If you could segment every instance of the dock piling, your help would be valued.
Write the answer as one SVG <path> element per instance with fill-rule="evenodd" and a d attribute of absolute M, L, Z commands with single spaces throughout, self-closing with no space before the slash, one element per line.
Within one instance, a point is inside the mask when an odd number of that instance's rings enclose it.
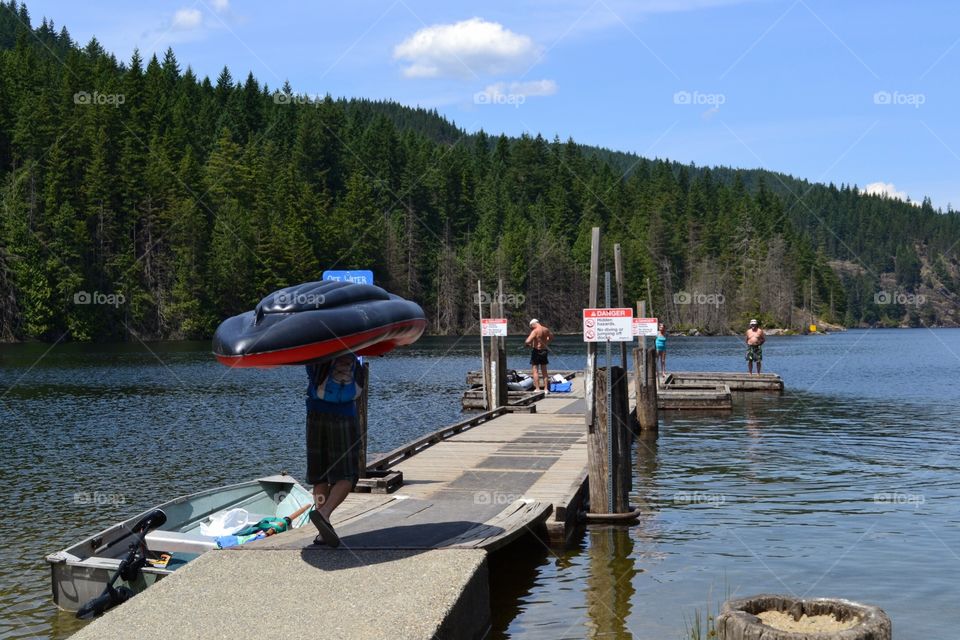
<path fill-rule="evenodd" d="M 606 343 L 606 367 L 601 371 L 597 366 L 596 342 L 587 342 L 587 368 L 585 374 L 586 413 L 585 418 L 587 428 L 589 493 L 591 520 L 628 521 L 631 513 L 629 502 L 631 455 L 626 368 L 612 365 L 611 343 Z M 598 308 L 599 286 L 600 230 L 595 226 L 592 231 L 590 293 L 589 302 L 590 308 Z M 605 272 L 605 307 L 611 307 L 611 273 Z M 618 282 L 618 298 L 622 300 L 621 282 Z M 622 279 L 622 270 L 618 268 L 619 276 L 618 281 Z M 615 263 L 620 253 L 616 250 Z M 625 350 L 620 353 L 625 357 Z"/>
<path fill-rule="evenodd" d="M 484 365 L 489 374 L 488 398 L 487 403 L 488 411 L 508 404 L 508 399 L 506 375 L 506 354 L 502 337 L 491 336 L 487 354 L 488 358 Z M 496 299 L 491 302 L 491 318 L 500 318 L 504 317 L 503 311 L 502 278 L 499 282 Z"/>
<path fill-rule="evenodd" d="M 642 347 L 634 350 L 636 406 L 636 416 L 641 432 L 648 432 L 655 433 L 658 429 L 658 410 L 657 387 L 656 354 L 654 347 L 647 350 Z"/>
<path fill-rule="evenodd" d="M 588 461 L 591 514 L 621 514 L 630 512 L 629 495 L 631 481 L 630 468 L 630 434 L 626 411 L 627 403 L 627 378 L 623 369 L 617 366 L 599 371 L 600 375 L 596 376 L 596 388 L 595 429 L 588 434 Z M 613 381 L 608 394 L 608 380 Z"/>

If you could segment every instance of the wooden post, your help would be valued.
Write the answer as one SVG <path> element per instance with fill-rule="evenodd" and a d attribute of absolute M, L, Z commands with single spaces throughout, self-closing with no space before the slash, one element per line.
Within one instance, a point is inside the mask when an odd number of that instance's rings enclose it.
<path fill-rule="evenodd" d="M 484 347 L 483 326 L 483 296 L 481 280 L 478 279 L 477 283 L 478 299 L 479 319 L 481 331 L 480 345 L 481 349 L 481 369 L 483 389 L 483 396 L 486 410 L 491 410 L 489 399 L 490 397 L 490 371 L 489 364 Z"/>
<path fill-rule="evenodd" d="M 647 349 L 647 336 L 642 336 L 640 345 L 634 352 L 635 387 L 636 405 L 636 416 L 641 432 L 650 431 L 656 432 L 658 426 L 657 385 L 655 349 Z M 638 304 L 638 312 L 640 317 L 646 317 L 646 301 L 640 300 Z"/>
<path fill-rule="evenodd" d="M 611 407 L 607 406 L 607 383 L 606 368 L 598 369 L 595 381 L 596 413 L 594 429 L 588 433 L 588 466 L 590 497 L 590 513 L 609 513 L 610 495 L 608 491 L 608 480 L 612 480 L 613 500 L 613 513 L 625 513 L 629 511 L 629 495 L 631 480 L 629 425 L 627 418 L 627 379 L 623 368 L 614 366 L 611 371 L 613 383 Z M 608 439 L 607 424 L 607 411 L 613 411 L 612 419 L 613 437 Z M 613 468 L 609 468 L 608 459 L 613 461 Z M 607 450 L 612 445 L 612 451 Z"/>
<path fill-rule="evenodd" d="M 498 406 L 503 406 L 508 404 L 507 376 L 506 369 L 506 338 L 502 337 L 497 337 L 498 349 L 498 356 L 495 362 L 497 369 L 497 380 Z M 499 317 L 506 319 L 503 290 L 503 278 L 498 279 L 498 299 L 497 301 Z"/>
<path fill-rule="evenodd" d="M 605 415 L 599 415 L 598 399 L 606 399 L 606 377 L 598 374 L 596 359 L 596 343 L 587 342 L 587 360 L 585 374 L 585 418 L 588 436 L 588 469 L 590 510 L 594 513 L 606 513 L 608 502 L 607 433 Z M 600 243 L 600 227 L 592 227 L 588 308 L 598 308 Z"/>
<path fill-rule="evenodd" d="M 489 411 L 495 408 L 494 403 L 495 394 L 493 393 L 492 378 L 492 372 L 491 359 L 493 354 L 490 349 L 487 349 L 483 356 L 483 363 L 482 363 L 484 382 L 485 383 L 483 396 L 486 410 Z"/>
<path fill-rule="evenodd" d="M 647 351 L 644 380 L 645 382 L 643 390 L 644 391 L 643 404 L 644 409 L 642 419 L 640 411 L 641 404 L 638 400 L 638 421 L 640 422 L 641 430 L 651 430 L 656 431 L 658 428 L 658 401 L 657 397 L 658 379 L 655 348 L 651 347 Z"/>
<path fill-rule="evenodd" d="M 625 513 L 631 511 L 629 500 L 630 493 L 632 489 L 632 434 L 630 420 L 628 373 L 626 368 L 620 368 L 614 367 L 613 406 L 615 410 L 613 424 L 617 450 L 617 467 L 614 482 L 615 487 L 614 506 L 616 513 Z"/>
<path fill-rule="evenodd" d="M 648 339 L 645 335 L 640 337 L 641 359 L 644 368 L 639 371 L 641 372 L 645 371 L 646 363 L 646 350 L 648 346 Z M 641 300 L 637 302 L 637 307 L 638 317 L 647 317 L 647 305 L 645 300 Z"/>
<path fill-rule="evenodd" d="M 606 426 L 606 377 L 602 371 L 597 371 L 593 383 L 595 402 L 594 423 L 588 431 L 588 468 L 590 513 L 607 513 L 608 505 L 608 480 L 609 476 L 607 446 L 608 442 Z"/>
<path fill-rule="evenodd" d="M 506 382 L 506 356 L 502 337 L 490 336 L 489 357 L 486 366 L 490 381 L 487 406 L 490 410 L 506 405 L 508 401 L 508 396 Z M 491 318 L 503 318 L 502 292 L 502 279 L 497 294 L 497 299 L 491 303 Z"/>
<path fill-rule="evenodd" d="M 654 308 L 652 294 L 650 279 L 648 276 L 646 279 L 646 285 L 648 296 L 647 301 L 650 307 L 649 311 L 652 315 L 654 312 Z"/>
<path fill-rule="evenodd" d="M 369 362 L 363 363 L 365 385 L 364 384 L 357 402 L 358 422 L 360 432 L 361 440 L 359 455 L 359 478 L 366 478 L 368 430 L 368 402 L 370 382 L 369 371 Z"/>
<path fill-rule="evenodd" d="M 589 433 L 594 430 L 595 422 L 595 399 L 596 391 L 595 387 L 596 371 L 596 343 L 587 343 L 587 359 L 584 382 L 585 386 L 586 425 Z M 600 227 L 592 227 L 589 293 L 588 308 L 596 308 L 598 304 L 598 291 L 600 244 Z"/>
<path fill-rule="evenodd" d="M 614 246 L 615 279 L 617 298 L 617 307 L 623 308 L 624 302 L 624 288 L 622 258 L 621 245 L 617 242 Z M 627 342 L 620 342 L 620 348 L 621 368 L 627 371 Z"/>

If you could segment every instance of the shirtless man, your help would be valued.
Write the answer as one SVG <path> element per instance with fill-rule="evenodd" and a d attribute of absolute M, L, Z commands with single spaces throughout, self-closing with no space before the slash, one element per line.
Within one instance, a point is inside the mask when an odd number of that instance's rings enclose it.
<path fill-rule="evenodd" d="M 746 343 L 748 347 L 746 357 L 748 368 L 748 373 L 753 373 L 753 363 L 756 362 L 757 370 L 757 374 L 761 374 L 762 362 L 762 346 L 765 341 L 765 334 L 762 328 L 760 328 L 757 319 L 751 319 L 746 334 Z"/>
<path fill-rule="evenodd" d="M 548 357 L 548 346 L 553 337 L 552 332 L 537 319 L 532 319 L 530 323 L 531 331 L 524 343 L 531 348 L 530 363 L 532 367 L 532 375 L 535 389 L 540 389 L 540 379 L 542 378 L 544 386 L 542 390 L 547 391 L 549 387 L 549 379 L 547 371 Z"/>

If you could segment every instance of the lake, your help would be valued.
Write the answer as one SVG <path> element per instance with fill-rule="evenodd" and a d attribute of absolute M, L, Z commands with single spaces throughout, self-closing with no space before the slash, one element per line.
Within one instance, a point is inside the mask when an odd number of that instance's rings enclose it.
<path fill-rule="evenodd" d="M 530 539 L 492 558 L 494 638 L 681 638 L 694 615 L 713 612 L 725 598 L 764 592 L 845 597 L 879 605 L 891 615 L 898 640 L 940 637 L 960 624 L 955 588 L 960 565 L 960 395 L 956 390 L 960 360 L 960 330 L 860 330 L 827 335 L 769 338 L 764 350 L 766 369 L 783 375 L 787 390 L 783 395 L 757 394 L 737 398 L 732 415 L 663 415 L 659 440 L 635 443 L 633 503 L 650 507 L 638 525 L 628 528 L 590 527 L 562 552 Z M 3 511 L 8 523 L 0 575 L 0 637 L 66 637 L 81 624 L 51 605 L 45 556 L 124 517 L 181 494 L 286 470 L 303 478 L 303 369 L 230 370 L 214 362 L 207 343 L 137 343 L 120 345 L 0 345 L 0 410 L 7 433 L 0 448 Z M 479 338 L 425 338 L 412 348 L 371 361 L 370 452 L 385 451 L 457 419 L 466 370 L 479 366 Z M 670 338 L 667 370 L 743 370 L 743 348 L 737 338 Z M 586 351 L 577 337 L 560 337 L 550 359 L 555 368 L 582 368 Z M 518 338 L 509 339 L 509 367 L 526 369 L 526 354 Z"/>

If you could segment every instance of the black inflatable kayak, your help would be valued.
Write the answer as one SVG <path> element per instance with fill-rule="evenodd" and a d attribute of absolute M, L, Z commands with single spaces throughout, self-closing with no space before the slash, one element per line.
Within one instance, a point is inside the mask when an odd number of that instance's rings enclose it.
<path fill-rule="evenodd" d="M 218 328 L 213 338 L 213 353 L 221 363 L 233 367 L 262 367 L 302 364 L 327 360 L 349 352 L 359 355 L 381 355 L 399 346 L 413 344 L 422 334 L 426 325 L 424 312 L 418 304 L 389 293 L 377 286 L 333 281 L 305 283 L 276 291 L 263 298 L 254 310 L 226 319 Z"/>

